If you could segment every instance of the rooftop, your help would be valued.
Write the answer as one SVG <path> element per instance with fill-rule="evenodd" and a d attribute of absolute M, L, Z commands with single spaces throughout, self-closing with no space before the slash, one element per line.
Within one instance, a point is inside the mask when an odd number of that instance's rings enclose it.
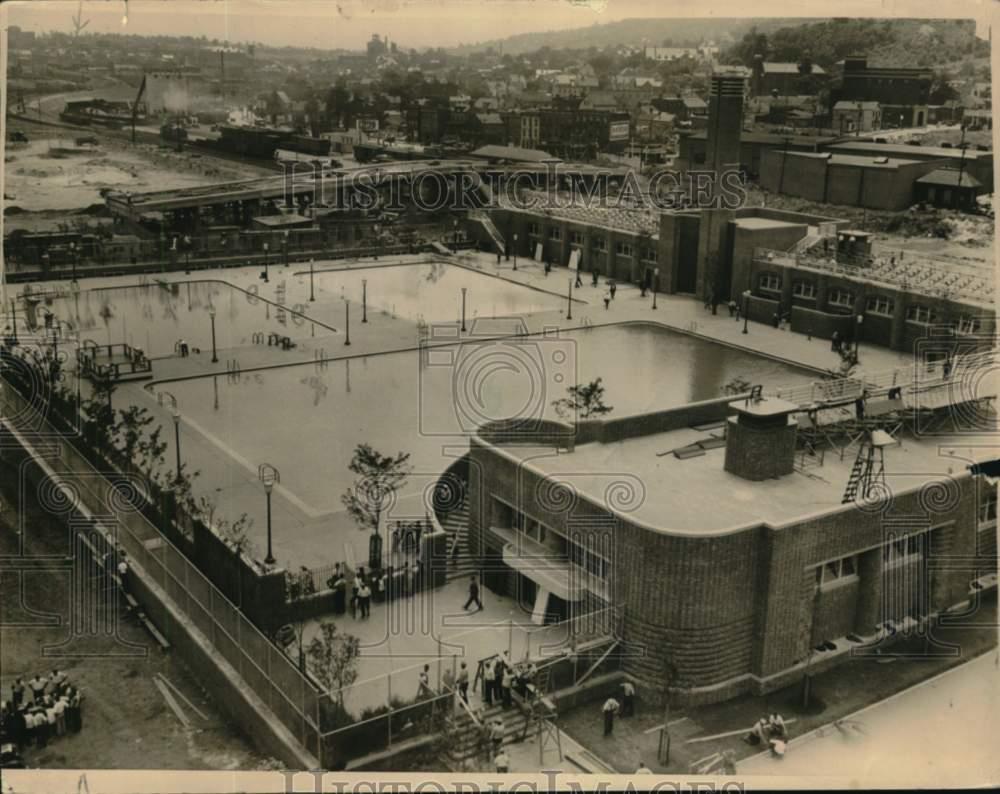
<path fill-rule="evenodd" d="M 566 471 L 594 473 L 573 475 L 572 485 L 585 497 L 648 529 L 678 535 L 709 537 L 739 531 L 765 522 L 777 527 L 838 510 L 857 510 L 856 504 L 840 504 L 854 463 L 855 452 L 852 447 L 841 461 L 837 450 L 827 450 L 822 465 L 804 473 L 797 471 L 777 479 L 753 482 L 723 470 L 725 449 L 719 446 L 702 455 L 681 459 L 668 452 L 722 434 L 722 429 L 700 431 L 690 428 L 653 434 L 610 444 L 594 442 L 577 446 L 573 452 L 548 448 L 509 446 L 499 448 L 501 453 L 532 471 L 548 476 L 565 476 Z M 903 443 L 885 448 L 885 468 L 895 493 L 918 488 L 950 474 L 961 476 L 970 462 L 990 457 L 967 435 L 923 437 L 904 436 Z M 614 510 L 615 496 L 605 501 L 613 492 L 607 472 L 628 472 L 641 480 L 642 488 L 629 502 L 629 510 Z"/>
<path fill-rule="evenodd" d="M 579 205 L 567 206 L 558 206 L 557 202 L 548 200 L 546 194 L 536 193 L 537 207 L 541 208 L 540 213 L 551 217 L 562 218 L 616 231 L 644 232 L 658 240 L 659 228 L 659 213 L 646 209 L 634 209 L 623 207 L 607 207 Z M 536 215 L 540 210 L 524 209 L 511 203 L 504 208 L 515 210 L 522 210 Z M 502 205 L 508 205 L 506 198 L 501 194 L 496 194 Z"/>
<path fill-rule="evenodd" d="M 953 148 L 884 143 L 864 142 L 846 142 L 844 143 L 835 143 L 829 146 L 831 150 L 848 152 L 861 151 L 881 154 L 887 156 L 897 155 L 908 156 L 919 155 L 946 158 L 956 158 L 961 156 L 961 149 Z M 980 151 L 969 147 L 965 152 L 965 159 L 977 159 L 983 157 L 992 157 L 992 151 Z"/>
<path fill-rule="evenodd" d="M 981 182 L 966 171 L 963 172 L 953 168 L 942 168 L 929 173 L 917 180 L 918 183 L 925 184 L 929 184 L 952 187 L 958 186 L 965 187 L 977 188 L 981 186 Z"/>
<path fill-rule="evenodd" d="M 843 154 L 824 152 L 789 152 L 788 157 L 823 159 L 828 160 L 831 165 L 859 166 L 894 170 L 902 166 L 921 164 L 925 161 L 917 160 L 885 157 L 881 158 L 875 158 L 871 156 Z"/>
<path fill-rule="evenodd" d="M 800 64 L 792 62 L 764 62 L 763 65 L 764 72 L 770 74 L 801 74 Z M 822 67 L 817 64 L 811 64 L 811 74 L 816 75 L 825 75 L 826 71 Z"/>
<path fill-rule="evenodd" d="M 524 162 L 560 162 L 560 160 L 546 152 L 540 150 L 518 147 L 494 145 L 486 145 L 470 153 L 471 157 L 491 159 L 500 159 Z"/>

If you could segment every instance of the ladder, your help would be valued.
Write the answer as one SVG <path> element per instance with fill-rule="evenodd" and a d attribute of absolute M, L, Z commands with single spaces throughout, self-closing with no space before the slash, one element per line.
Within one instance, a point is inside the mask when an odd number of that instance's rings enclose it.
<path fill-rule="evenodd" d="M 854 501 L 862 481 L 867 479 L 867 474 L 870 472 L 874 450 L 870 443 L 863 442 L 859 449 L 848 480 L 842 499 L 842 504 L 847 504 Z"/>

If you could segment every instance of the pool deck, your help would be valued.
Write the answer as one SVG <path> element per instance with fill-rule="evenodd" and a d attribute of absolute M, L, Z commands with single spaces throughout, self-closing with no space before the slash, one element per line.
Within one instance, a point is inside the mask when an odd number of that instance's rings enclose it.
<path fill-rule="evenodd" d="M 352 304 L 349 347 L 341 324 L 330 312 L 332 306 L 343 312 L 340 294 L 317 294 L 317 301 L 310 305 L 308 275 L 302 278 L 302 263 L 270 267 L 271 283 L 259 293 L 269 298 L 282 279 L 286 282 L 286 305 L 304 304 L 306 314 L 323 307 L 322 319 L 339 331 L 320 333 L 287 352 L 258 344 L 218 350 L 218 363 L 211 362 L 211 350 L 183 358 L 176 356 L 154 359 L 153 383 L 120 385 L 116 393 L 119 407 L 127 401 L 146 406 L 165 428 L 171 425 L 171 412 L 151 399 L 150 391 L 171 380 L 227 375 L 227 361 L 238 360 L 241 372 L 314 362 L 318 356 L 330 361 L 414 349 L 419 345 L 416 322 L 371 309 L 363 325 L 356 305 Z M 689 296 L 657 295 L 657 309 L 652 309 L 652 296 L 641 297 L 638 287 L 621 283 L 609 309 L 603 308 L 604 283 L 594 289 L 586 279 L 584 287 L 573 290 L 572 320 L 561 310 L 540 312 L 522 317 L 529 334 L 551 329 L 567 330 L 631 322 L 651 323 L 797 365 L 824 371 L 838 363 L 827 342 L 752 322 L 747 335 L 742 333 L 743 323 L 731 318 L 723 305 L 716 316 Z M 264 501 L 256 474 L 256 461 L 242 461 L 225 439 L 241 428 L 220 425 L 208 435 L 181 418 L 181 443 L 184 459 L 203 472 L 194 491 L 214 498 L 223 513 L 248 513 L 254 520 L 251 534 L 261 557 L 265 549 Z M 278 486 L 272 498 L 275 553 L 280 564 L 295 568 L 303 564 L 313 568 L 364 555 L 365 538 L 343 510 L 323 514 L 311 509 L 290 491 Z M 674 466 L 717 486 L 720 477 L 730 478 L 721 471 L 722 450 L 713 450 L 700 459 L 683 461 L 654 457 L 653 452 L 679 445 L 672 440 L 655 436 L 620 445 L 579 447 L 573 458 L 594 466 L 615 465 L 628 472 L 632 463 L 642 463 L 634 471 L 647 483 L 643 514 L 652 513 L 671 492 L 657 478 Z M 314 266 L 327 272 L 442 260 L 535 289 L 565 295 L 571 275 L 567 269 L 557 268 L 546 278 L 541 264 L 519 257 L 517 272 L 509 260 L 497 268 L 495 256 L 469 251 L 449 259 L 420 255 L 317 262 Z M 197 280 L 216 279 L 243 289 L 263 287 L 259 266 L 200 271 Z M 862 343 L 860 357 L 863 368 L 878 371 L 909 363 L 908 355 Z M 716 530 L 737 523 L 747 508 L 730 499 L 714 523 Z M 82 280 L 82 288 L 126 286 L 138 283 L 135 275 Z M 789 484 L 810 479 L 797 475 L 761 488 L 795 492 Z M 705 517 L 679 514 L 669 525 L 683 529 Z M 167 282 L 190 280 L 181 271 L 156 276 Z M 474 337 L 470 316 L 467 333 L 459 336 L 462 341 Z M 173 459 L 172 442 L 165 456 L 169 464 Z M 839 471 L 833 482 L 846 481 Z M 400 500 L 416 498 L 408 492 Z M 31 287 L 37 293 L 44 284 Z"/>

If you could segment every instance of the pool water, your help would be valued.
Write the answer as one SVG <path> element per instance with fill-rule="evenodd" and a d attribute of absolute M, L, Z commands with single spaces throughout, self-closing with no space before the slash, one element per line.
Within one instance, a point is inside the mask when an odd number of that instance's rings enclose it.
<path fill-rule="evenodd" d="M 219 281 L 191 281 L 168 284 L 153 284 L 83 290 L 76 295 L 54 298 L 48 308 L 59 318 L 68 322 L 73 330 L 79 330 L 81 340 L 91 339 L 101 345 L 125 341 L 131 346 L 141 348 L 149 359 L 173 355 L 176 343 L 182 339 L 190 346 L 209 351 L 212 344 L 212 323 L 209 311 L 214 307 L 216 344 L 219 350 L 253 344 L 254 335 L 274 332 L 298 341 L 313 335 L 313 322 L 291 309 L 291 304 L 268 303 L 254 294 Z M 333 333 L 333 329 L 317 328 L 314 333 Z M 278 297 L 271 291 L 271 301 Z"/>
<path fill-rule="evenodd" d="M 282 471 L 282 485 L 317 513 L 340 510 L 340 496 L 354 479 L 346 467 L 356 444 L 367 443 L 384 454 L 408 451 L 415 470 L 428 481 L 442 472 L 456 456 L 448 447 L 466 446 L 468 436 L 482 421 L 518 416 L 556 418 L 550 402 L 565 395 L 567 386 L 602 378 L 610 417 L 630 415 L 722 396 L 724 386 L 737 376 L 753 383 L 791 384 L 811 382 L 814 374 L 772 360 L 651 325 L 596 327 L 549 338 L 534 337 L 466 343 L 420 352 L 396 353 L 247 373 L 233 381 L 222 377 L 176 382 L 170 387 L 183 407 L 185 419 L 235 455 L 254 465 L 265 459 Z M 224 472 L 202 475 L 225 482 Z"/>

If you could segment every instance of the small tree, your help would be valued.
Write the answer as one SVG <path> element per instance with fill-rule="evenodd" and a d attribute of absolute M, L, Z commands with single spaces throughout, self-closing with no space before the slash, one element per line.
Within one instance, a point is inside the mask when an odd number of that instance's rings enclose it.
<path fill-rule="evenodd" d="M 401 488 L 412 471 L 412 467 L 409 463 L 410 453 L 398 452 L 395 456 L 383 455 L 366 444 L 358 444 L 348 468 L 357 477 L 353 485 L 342 495 L 341 500 L 348 512 L 361 529 L 370 529 L 375 536 L 379 534 L 382 513 L 391 505 L 396 492 Z"/>
<path fill-rule="evenodd" d="M 343 707 L 344 694 L 343 690 L 355 682 L 358 675 L 357 665 L 360 654 L 360 643 L 358 637 L 345 633 L 340 633 L 334 621 L 323 621 L 320 625 L 320 633 L 308 645 L 307 654 L 313 673 L 331 694 L 336 694 L 339 704 Z"/>
<path fill-rule="evenodd" d="M 600 377 L 589 383 L 584 385 L 578 384 L 567 388 L 568 397 L 561 398 L 553 401 L 552 405 L 561 418 L 566 418 L 576 414 L 581 420 L 613 412 L 613 408 L 604 404 L 604 388 Z"/>
<path fill-rule="evenodd" d="M 752 383 L 741 376 L 735 376 L 720 389 L 724 395 L 739 395 L 750 391 L 752 387 Z"/>
<path fill-rule="evenodd" d="M 118 409 L 119 419 L 114 428 L 115 438 L 121 450 L 130 469 L 137 464 L 137 454 L 140 450 L 141 443 L 146 433 L 146 428 L 155 420 L 146 408 L 132 405 L 125 409 Z"/>

